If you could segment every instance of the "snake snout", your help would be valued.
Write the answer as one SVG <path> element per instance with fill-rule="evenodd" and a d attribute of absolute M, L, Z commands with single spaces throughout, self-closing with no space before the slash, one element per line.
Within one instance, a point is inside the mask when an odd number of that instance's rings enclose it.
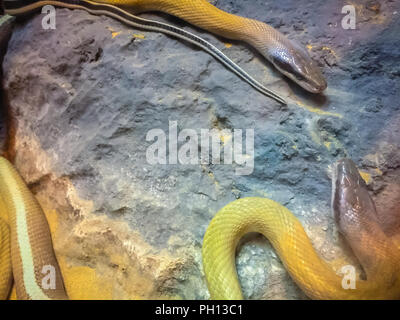
<path fill-rule="evenodd" d="M 308 83 L 303 85 L 302 87 L 308 91 L 314 93 L 322 93 L 327 87 L 327 83 L 325 79 L 323 77 L 321 73 L 320 75 L 312 77 L 314 79 L 310 78 Z M 319 79 L 317 81 L 313 80 L 315 79 Z"/>
<path fill-rule="evenodd" d="M 346 216 L 348 212 L 352 212 L 354 208 L 358 207 L 357 203 L 359 198 L 358 197 L 363 181 L 358 172 L 358 170 L 354 162 L 349 159 L 342 159 L 336 162 L 332 179 L 332 207 L 334 214 L 339 226 L 341 225 L 341 220 Z"/>
<path fill-rule="evenodd" d="M 355 163 L 349 159 L 341 159 L 336 164 L 333 177 L 332 178 L 332 208 L 336 221 L 341 232 L 348 236 L 355 232 L 359 232 L 361 227 L 368 221 L 372 221 L 376 219 L 376 211 L 375 206 L 368 192 L 366 184 L 360 175 Z"/>
<path fill-rule="evenodd" d="M 342 189 L 357 188 L 361 186 L 365 185 L 364 181 L 361 177 L 357 168 L 354 162 L 349 159 L 345 158 L 337 161 L 336 166 L 336 178 L 337 182 Z"/>
<path fill-rule="evenodd" d="M 357 201 L 357 193 L 359 182 L 358 175 L 359 177 L 358 171 L 354 163 L 349 159 L 342 159 L 336 162 L 332 179 L 332 209 L 335 219 L 340 231 L 344 234 L 351 232 L 351 222 L 356 216 L 353 211 L 353 208 Z"/>

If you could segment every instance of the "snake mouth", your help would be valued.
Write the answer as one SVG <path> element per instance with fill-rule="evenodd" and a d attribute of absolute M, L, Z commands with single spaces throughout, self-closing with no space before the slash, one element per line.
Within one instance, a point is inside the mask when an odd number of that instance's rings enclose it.
<path fill-rule="evenodd" d="M 290 40 L 283 35 L 276 31 L 276 38 L 266 51 L 265 57 L 282 73 L 307 91 L 313 93 L 320 93 L 327 88 L 327 83 L 316 61 L 312 59 L 309 53 L 301 44 L 294 40 Z"/>
<path fill-rule="evenodd" d="M 316 94 L 321 93 L 327 88 L 327 83 L 325 79 L 324 79 L 322 75 L 315 76 L 311 78 L 306 79 L 297 77 L 291 74 L 286 74 L 289 78 L 295 82 L 308 92 Z"/>
<path fill-rule="evenodd" d="M 307 91 L 311 93 L 322 93 L 327 87 L 327 83 L 320 70 L 307 54 L 305 53 L 301 57 L 299 51 L 291 51 L 289 55 L 286 51 L 276 51 L 270 56 L 270 60 L 276 69 Z"/>
<path fill-rule="evenodd" d="M 302 84 L 300 83 L 301 86 L 306 90 L 312 93 L 317 93 L 315 94 L 322 93 L 327 87 L 327 83 L 325 79 L 321 76 L 318 82 L 313 81 L 311 84 L 306 82 L 307 83 Z"/>

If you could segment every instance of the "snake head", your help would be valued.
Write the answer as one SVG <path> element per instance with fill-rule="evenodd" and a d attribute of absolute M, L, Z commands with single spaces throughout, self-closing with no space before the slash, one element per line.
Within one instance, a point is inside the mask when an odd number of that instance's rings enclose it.
<path fill-rule="evenodd" d="M 269 51 L 267 57 L 278 70 L 298 84 L 307 91 L 314 93 L 320 93 L 326 89 L 327 83 L 315 61 L 313 61 L 306 50 L 299 44 L 282 36 Z"/>
<path fill-rule="evenodd" d="M 360 232 L 359 227 L 367 221 L 377 221 L 376 209 L 373 201 L 369 195 L 365 181 L 361 177 L 357 168 L 353 161 L 349 159 L 341 159 L 336 164 L 332 179 L 332 209 L 338 226 L 342 233 L 349 235 Z"/>

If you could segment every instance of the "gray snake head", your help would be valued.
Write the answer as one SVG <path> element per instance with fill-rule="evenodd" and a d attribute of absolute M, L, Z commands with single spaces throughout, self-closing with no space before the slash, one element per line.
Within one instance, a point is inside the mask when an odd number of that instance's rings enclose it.
<path fill-rule="evenodd" d="M 293 41 L 289 40 L 285 37 L 280 37 L 279 41 L 276 41 L 275 45 L 270 47 L 267 56 L 268 60 L 281 72 L 306 90 L 313 93 L 320 93 L 326 89 L 327 83 L 315 61 L 313 61 L 306 50 L 300 45 Z"/>
<path fill-rule="evenodd" d="M 336 222 L 340 230 L 347 238 L 356 236 L 368 229 L 368 224 L 371 228 L 372 224 L 378 223 L 375 205 L 368 192 L 366 184 L 360 175 L 356 166 L 352 160 L 348 159 L 341 159 L 336 164 L 332 179 L 332 208 Z"/>

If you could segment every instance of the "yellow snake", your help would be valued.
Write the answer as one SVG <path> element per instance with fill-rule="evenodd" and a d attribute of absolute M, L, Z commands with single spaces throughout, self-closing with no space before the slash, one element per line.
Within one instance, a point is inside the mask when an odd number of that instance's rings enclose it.
<path fill-rule="evenodd" d="M 0 299 L 8 298 L 13 278 L 15 283 L 17 296 L 18 299 L 67 299 L 62 277 L 53 249 L 49 227 L 45 216 L 40 206 L 18 173 L 8 160 L 0 156 L 0 208 L 1 212 L 0 219 Z"/>
<path fill-rule="evenodd" d="M 213 299 L 243 299 L 235 265 L 235 251 L 237 243 L 244 234 L 250 232 L 260 232 L 269 239 L 293 279 L 308 296 L 315 299 L 400 299 L 400 255 L 399 246 L 392 242 L 381 229 L 373 203 L 367 191 L 365 184 L 352 161 L 345 159 L 338 162 L 333 179 L 332 205 L 339 228 L 359 259 L 366 274 L 367 280 L 357 279 L 356 289 L 345 289 L 342 285 L 342 277 L 336 274 L 326 262 L 318 256 L 298 219 L 286 208 L 278 203 L 266 198 L 246 198 L 237 200 L 229 204 L 219 211 L 211 222 L 204 237 L 202 253 L 204 269 L 209 290 Z M 60 270 L 53 249 L 48 225 L 44 214 L 37 201 L 15 169 L 5 158 L 0 157 L 0 298 L 5 299 L 9 294 L 13 274 L 18 299 L 67 299 Z M 43 280 L 49 265 L 54 271 L 55 288 L 43 288 Z"/>
<path fill-rule="evenodd" d="M 235 267 L 235 248 L 240 237 L 246 233 L 253 231 L 262 233 L 270 240 L 293 279 L 309 297 L 320 299 L 357 299 L 400 298 L 399 269 L 400 261 L 398 248 L 380 228 L 373 203 L 354 164 L 348 160 L 340 161 L 333 179 L 334 184 L 332 200 L 334 212 L 340 229 L 353 249 L 364 269 L 367 280 L 358 279 L 356 289 L 343 289 L 342 279 L 318 256 L 300 223 L 288 209 L 269 199 L 255 198 L 240 199 L 229 204 L 217 213 L 206 232 L 203 245 L 203 264 L 211 297 L 215 299 L 241 299 L 242 295 Z M 304 48 L 294 43 L 265 23 L 233 15 L 220 10 L 203 0 L 103 0 L 104 4 L 87 0 L 45 1 L 19 0 L 5 1 L 5 12 L 9 14 L 24 14 L 47 4 L 85 10 L 91 13 L 108 15 L 131 25 L 174 35 L 196 44 L 214 56 L 257 89 L 279 101 L 283 99 L 254 80 L 217 49 L 202 39 L 181 29 L 158 22 L 139 18 L 113 5 L 129 6 L 137 12 L 150 11 L 162 11 L 179 17 L 199 27 L 228 38 L 245 41 L 254 47 L 280 71 L 310 92 L 321 92 L 326 88 L 326 82 Z M 50 232 L 43 211 L 17 172 L 6 159 L 0 157 L 0 210 L 7 213 L 0 218 L 0 298 L 7 298 L 10 289 L 12 274 L 16 285 L 17 297 L 21 299 L 67 299 L 62 278 L 52 247 Z M 49 266 L 54 272 L 55 288 L 48 288 L 43 280 L 48 274 Z"/>
<path fill-rule="evenodd" d="M 52 5 L 76 9 L 83 9 L 93 14 L 110 16 L 132 26 L 154 31 L 162 32 L 191 42 L 212 55 L 232 71 L 262 93 L 282 103 L 286 104 L 285 100 L 275 92 L 263 86 L 214 46 L 198 36 L 179 28 L 163 23 L 138 17 L 118 7 L 128 8 L 138 13 L 148 11 L 161 11 L 178 17 L 196 26 L 226 38 L 247 42 L 269 61 L 282 73 L 308 91 L 314 93 L 320 93 L 326 88 L 327 84 L 319 68 L 309 55 L 306 49 L 295 42 L 290 40 L 281 33 L 265 23 L 231 14 L 217 8 L 205 0 L 98 0 L 94 1 L 86 0 L 4 0 L 5 13 L 12 15 L 26 14 L 45 5 Z"/>
<path fill-rule="evenodd" d="M 210 294 L 213 299 L 243 299 L 235 265 L 235 250 L 240 237 L 249 232 L 259 232 L 269 239 L 292 278 L 309 297 L 315 299 L 400 299 L 400 249 L 381 229 L 373 203 L 355 165 L 351 160 L 343 159 L 337 163 L 333 179 L 332 206 L 339 229 L 350 245 L 366 273 L 367 280 L 358 279 L 354 290 L 342 285 L 343 276 L 339 276 L 316 252 L 298 219 L 285 207 L 274 201 L 263 198 L 243 198 L 230 203 L 219 211 L 212 220 L 205 234 L 202 252 L 204 269 Z"/>

